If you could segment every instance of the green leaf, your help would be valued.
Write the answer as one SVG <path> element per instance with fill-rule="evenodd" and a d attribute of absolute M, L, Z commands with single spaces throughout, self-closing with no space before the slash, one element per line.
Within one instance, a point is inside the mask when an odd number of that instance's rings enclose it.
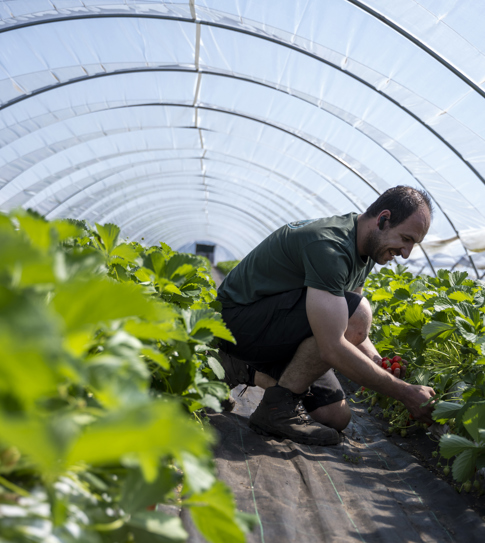
<path fill-rule="evenodd" d="M 468 276 L 467 272 L 454 271 L 449 273 L 449 282 L 452 287 L 461 285 L 463 282 Z"/>
<path fill-rule="evenodd" d="M 480 429 L 485 429 L 485 402 L 481 402 L 473 405 L 466 411 L 463 417 L 462 422 L 468 432 L 475 441 L 480 441 L 481 439 L 480 432 L 479 434 Z"/>
<path fill-rule="evenodd" d="M 214 468 L 212 462 L 207 458 L 199 458 L 189 453 L 181 453 L 182 465 L 186 482 L 191 490 L 196 493 L 200 493 L 206 491 L 215 483 Z"/>
<path fill-rule="evenodd" d="M 120 283 L 107 279 L 92 278 L 86 281 L 76 280 L 59 286 L 52 302 L 53 307 L 63 320 L 67 331 L 77 330 L 88 325 L 94 325 L 116 319 L 133 316 L 149 318 L 156 320 L 167 315 L 167 308 L 151 299 L 145 294 L 142 286 L 130 283 Z"/>
<path fill-rule="evenodd" d="M 455 305 L 454 309 L 463 315 L 472 324 L 476 327 L 480 327 L 482 324 L 482 314 L 475 308 L 470 304 L 465 302 L 461 302 Z"/>
<path fill-rule="evenodd" d="M 440 442 L 440 451 L 442 456 L 446 458 L 451 458 L 451 457 L 461 453 L 462 451 L 475 448 L 475 444 L 471 441 L 461 436 L 449 434 L 446 434 L 441 437 Z"/>
<path fill-rule="evenodd" d="M 405 320 L 414 327 L 421 328 L 422 325 L 425 319 L 423 313 L 423 309 L 421 305 L 417 304 L 412 304 L 407 307 L 404 316 Z"/>
<path fill-rule="evenodd" d="M 402 301 L 407 300 L 411 297 L 409 290 L 406 288 L 400 287 L 394 291 L 394 295 L 393 298 Z"/>
<path fill-rule="evenodd" d="M 126 407 L 104 417 L 89 426 L 85 431 L 72 445 L 66 460 L 73 465 L 79 462 L 96 465 L 119 461 L 123 457 L 127 455 L 148 454 L 158 458 L 166 455 L 178 456 L 187 451 L 197 456 L 206 454 L 206 446 L 212 439 L 212 434 L 206 430 L 202 432 L 195 422 L 188 419 L 177 403 L 166 401 L 153 401 L 146 405 Z"/>
<path fill-rule="evenodd" d="M 49 222 L 42 218 L 19 212 L 16 216 L 19 222 L 21 231 L 25 233 L 34 247 L 43 251 L 47 251 L 53 243 L 53 234 L 54 230 Z"/>
<path fill-rule="evenodd" d="M 427 386 L 429 381 L 430 376 L 430 372 L 428 369 L 422 368 L 417 368 L 412 374 L 416 381 L 416 385 L 417 384 L 424 386 Z M 434 412 L 433 410 L 433 417 L 436 410 L 436 407 Z"/>
<path fill-rule="evenodd" d="M 120 504 L 125 512 L 131 514 L 137 511 L 144 510 L 149 506 L 163 502 L 166 494 L 172 490 L 179 482 L 181 477 L 173 468 L 165 467 L 161 467 L 156 479 L 150 483 L 146 482 L 141 471 L 136 468 L 131 468 L 123 484 L 121 499 Z"/>
<path fill-rule="evenodd" d="M 168 515 L 160 511 L 146 511 L 136 513 L 130 517 L 126 524 L 131 528 L 136 543 L 181 543 L 186 541 L 188 535 L 183 527 L 181 519 L 178 517 Z"/>
<path fill-rule="evenodd" d="M 139 255 L 135 248 L 130 245 L 125 243 L 121 243 L 115 247 L 111 252 L 111 257 L 115 256 L 120 257 L 129 261 L 133 263 L 135 262 Z"/>
<path fill-rule="evenodd" d="M 460 334 L 463 337 L 467 340 L 473 343 L 477 340 L 477 335 L 475 331 L 475 327 L 466 320 L 460 317 L 456 317 L 455 321 L 457 330 Z"/>
<path fill-rule="evenodd" d="M 210 490 L 200 494 L 196 494 L 183 502 L 183 506 L 190 506 L 191 517 L 195 525 L 205 538 L 211 543 L 245 543 L 245 537 L 241 529 L 235 519 L 235 506 L 233 497 L 230 491 L 226 485 L 220 481 L 217 481 Z"/>
<path fill-rule="evenodd" d="M 438 338 L 441 335 L 447 332 L 452 332 L 455 330 L 455 326 L 449 324 L 444 322 L 436 321 L 431 321 L 422 327 L 422 335 L 425 340 L 428 341 Z"/>
<path fill-rule="evenodd" d="M 477 455 L 477 451 L 473 449 L 467 449 L 460 453 L 454 461 L 453 463 L 452 470 L 453 477 L 460 482 L 464 482 L 468 480 L 473 478 L 475 471 L 475 467 Z"/>
<path fill-rule="evenodd" d="M 393 294 L 384 288 L 380 288 L 374 292 L 372 296 L 372 301 L 376 301 L 389 300 L 393 298 Z"/>
<path fill-rule="evenodd" d="M 120 231 L 120 229 L 117 225 L 109 223 L 102 225 L 95 223 L 96 228 L 100 236 L 103 243 L 105 250 L 109 255 L 113 249 L 116 245 Z"/>
<path fill-rule="evenodd" d="M 154 361 L 162 368 L 168 371 L 170 368 L 170 363 L 166 355 L 154 349 L 148 348 L 144 348 L 139 352 L 145 356 Z"/>
<path fill-rule="evenodd" d="M 188 340 L 188 337 L 185 331 L 177 320 L 158 323 L 154 322 L 142 322 L 130 320 L 125 323 L 124 328 L 127 332 L 141 339 L 154 339 L 166 342 L 175 341 L 180 341 L 184 342 Z"/>
<path fill-rule="evenodd" d="M 459 290 L 452 292 L 447 296 L 452 300 L 454 300 L 458 302 L 465 302 L 463 301 L 469 302 L 473 302 L 474 300 L 473 296 L 463 291 Z"/>
<path fill-rule="evenodd" d="M 214 357 L 209 356 L 207 359 L 207 363 L 208 365 L 212 370 L 218 379 L 224 379 L 225 375 L 225 371 L 220 362 Z"/>
<path fill-rule="evenodd" d="M 433 419 L 441 424 L 443 424 L 450 419 L 455 417 L 464 405 L 452 402 L 439 401 L 436 405 L 433 411 L 432 416 Z M 427 385 L 427 383 L 417 383 L 420 384 Z"/>

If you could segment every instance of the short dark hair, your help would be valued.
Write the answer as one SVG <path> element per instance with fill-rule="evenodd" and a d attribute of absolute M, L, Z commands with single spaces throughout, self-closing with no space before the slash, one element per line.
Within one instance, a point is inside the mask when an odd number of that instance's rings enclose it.
<path fill-rule="evenodd" d="M 379 198 L 370 205 L 364 214 L 367 218 L 376 217 L 384 210 L 389 210 L 391 214 L 389 221 L 391 227 L 397 226 L 409 217 L 420 208 L 426 205 L 432 218 L 433 212 L 433 208 L 430 197 L 426 191 L 416 189 L 412 187 L 399 185 L 386 190 Z"/>

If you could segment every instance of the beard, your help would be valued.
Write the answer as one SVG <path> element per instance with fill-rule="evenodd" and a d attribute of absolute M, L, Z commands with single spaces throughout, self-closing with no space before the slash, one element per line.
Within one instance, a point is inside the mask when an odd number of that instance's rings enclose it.
<path fill-rule="evenodd" d="M 371 231 L 365 240 L 364 247 L 364 255 L 369 257 L 373 260 L 379 264 L 385 264 L 388 260 L 384 258 L 388 249 L 384 247 L 383 240 L 383 236 L 380 231 Z"/>

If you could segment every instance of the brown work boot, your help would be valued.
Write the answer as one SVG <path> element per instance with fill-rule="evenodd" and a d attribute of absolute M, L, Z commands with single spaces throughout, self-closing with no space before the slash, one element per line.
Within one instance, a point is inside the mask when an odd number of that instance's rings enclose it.
<path fill-rule="evenodd" d="M 306 411 L 301 401 L 306 394 L 296 394 L 286 388 L 280 386 L 268 387 L 259 405 L 249 418 L 249 427 L 261 435 L 271 435 L 292 440 L 296 442 L 311 445 L 334 445 L 340 443 L 340 437 L 337 431 L 312 420 Z"/>
<path fill-rule="evenodd" d="M 221 350 L 219 350 L 219 354 L 221 365 L 223 366 L 225 373 L 225 377 L 221 380 L 224 382 L 232 389 L 241 384 L 249 384 L 249 371 L 246 362 L 240 359 L 228 354 Z"/>

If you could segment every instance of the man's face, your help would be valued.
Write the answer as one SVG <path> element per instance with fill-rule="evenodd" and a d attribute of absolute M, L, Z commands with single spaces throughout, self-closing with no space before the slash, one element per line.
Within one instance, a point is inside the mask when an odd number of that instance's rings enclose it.
<path fill-rule="evenodd" d="M 370 231 L 365 242 L 364 250 L 364 254 L 371 257 L 374 261 L 381 265 L 385 264 L 391 260 L 396 256 L 400 256 L 407 260 L 416 242 L 421 243 L 425 236 L 430 226 L 430 214 L 427 206 L 419 209 L 412 215 L 400 224 L 394 227 L 390 227 L 389 220 L 385 220 L 382 231 L 378 227 L 378 222 L 381 216 L 390 217 L 390 212 L 384 210 L 378 217 L 374 229 Z"/>

